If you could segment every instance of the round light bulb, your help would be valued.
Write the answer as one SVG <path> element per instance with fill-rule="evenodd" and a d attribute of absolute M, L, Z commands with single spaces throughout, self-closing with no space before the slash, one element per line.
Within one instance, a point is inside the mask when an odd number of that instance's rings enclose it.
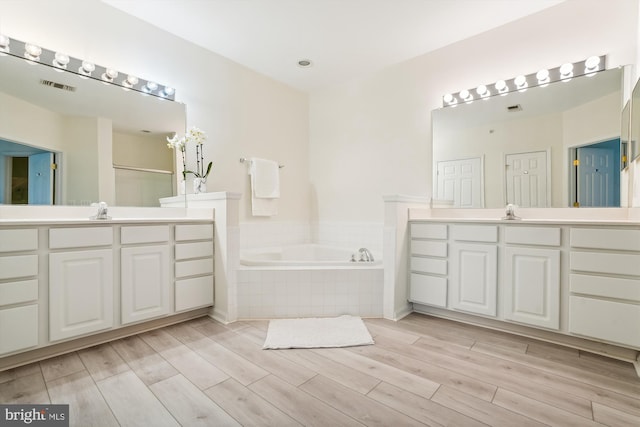
<path fill-rule="evenodd" d="M 86 61 L 82 61 L 82 65 L 78 68 L 79 73 L 84 75 L 87 76 L 91 75 L 94 70 L 95 70 L 95 66 L 93 63 Z"/>
<path fill-rule="evenodd" d="M 525 87 L 526 83 L 526 78 L 524 75 L 520 75 L 516 77 L 514 81 L 515 85 L 519 88 Z"/>
<path fill-rule="evenodd" d="M 488 90 L 486 86 L 487 85 L 479 85 L 476 90 L 476 93 L 480 96 L 487 96 L 488 94 Z"/>
<path fill-rule="evenodd" d="M 65 54 L 60 52 L 56 52 L 54 57 L 53 64 L 55 67 L 60 68 L 66 68 L 70 60 L 69 56 Z"/>
<path fill-rule="evenodd" d="M 9 52 L 10 49 L 9 44 L 10 46 L 10 41 L 9 37 L 3 34 L 0 34 L 0 52 L 4 52 L 5 53 Z"/>

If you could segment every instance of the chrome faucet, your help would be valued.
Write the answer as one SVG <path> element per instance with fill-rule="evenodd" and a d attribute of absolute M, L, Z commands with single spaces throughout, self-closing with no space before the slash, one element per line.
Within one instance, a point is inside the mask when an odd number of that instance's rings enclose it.
<path fill-rule="evenodd" d="M 96 215 L 91 217 L 90 219 L 101 220 L 107 220 L 111 218 L 108 215 L 108 207 L 106 202 L 100 202 L 96 204 L 93 205 L 98 207 L 98 210 Z"/>
<path fill-rule="evenodd" d="M 371 252 L 366 248 L 361 248 L 359 249 L 360 257 L 360 261 L 374 262 L 374 258 Z"/>
<path fill-rule="evenodd" d="M 515 213 L 515 206 L 512 204 L 507 204 L 506 209 L 506 213 L 505 217 L 501 218 L 504 220 L 513 220 L 520 219 L 520 217 L 516 216 Z"/>

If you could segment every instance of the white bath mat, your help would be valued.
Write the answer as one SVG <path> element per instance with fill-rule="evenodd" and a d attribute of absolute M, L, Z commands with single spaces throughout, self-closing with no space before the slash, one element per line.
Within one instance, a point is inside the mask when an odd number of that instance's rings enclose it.
<path fill-rule="evenodd" d="M 312 348 L 343 347 L 374 344 L 372 337 L 360 317 L 344 315 L 336 318 L 316 318 L 280 319 L 270 320 L 266 339 L 262 349 Z"/>

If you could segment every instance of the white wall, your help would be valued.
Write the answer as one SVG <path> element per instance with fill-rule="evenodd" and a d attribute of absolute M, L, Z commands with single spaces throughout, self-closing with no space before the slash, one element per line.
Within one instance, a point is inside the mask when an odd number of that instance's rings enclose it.
<path fill-rule="evenodd" d="M 608 67 L 635 63 L 637 47 L 638 0 L 568 0 L 559 5 L 515 22 L 386 69 L 365 78 L 312 94 L 310 98 L 310 173 L 313 197 L 312 216 L 316 220 L 383 221 L 382 194 L 410 194 L 431 197 L 432 188 L 431 124 L 430 111 L 440 107 L 443 94 L 488 83 L 587 58 L 592 55 L 608 55 Z"/>
<path fill-rule="evenodd" d="M 96 63 L 161 83 L 176 86 L 176 98 L 187 105 L 187 126 L 196 126 L 206 131 L 209 137 L 205 149 L 205 162 L 213 161 L 214 167 L 207 185 L 208 191 L 236 191 L 245 193 L 241 201 L 240 220 L 252 220 L 247 199 L 248 181 L 246 166 L 239 163 L 239 158 L 255 156 L 273 159 L 286 166 L 281 175 L 281 193 L 278 220 L 309 220 L 308 143 L 308 99 L 307 95 L 185 41 L 106 5 L 98 0 L 2 0 L 0 23 L 0 31 L 11 37 L 38 44 L 52 50 L 62 50 L 75 57 L 90 59 Z M 195 153 L 188 153 L 193 160 Z M 188 168 L 194 167 L 189 160 Z"/>

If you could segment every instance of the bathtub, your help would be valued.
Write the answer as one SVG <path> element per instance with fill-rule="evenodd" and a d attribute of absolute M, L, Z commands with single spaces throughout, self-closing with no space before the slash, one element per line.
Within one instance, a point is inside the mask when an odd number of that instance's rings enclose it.
<path fill-rule="evenodd" d="M 352 261 L 352 259 L 359 260 L 358 250 L 315 244 L 302 244 L 280 247 L 273 247 L 241 251 L 240 265 L 251 266 L 280 267 L 292 267 L 296 266 L 313 267 L 331 266 L 338 267 L 356 268 L 377 266 L 381 265 L 380 260 L 369 262 Z"/>
<path fill-rule="evenodd" d="M 240 265 L 237 271 L 237 303 L 239 319 L 260 319 L 302 317 L 326 317 L 347 314 L 364 317 L 382 317 L 383 286 L 384 274 L 381 261 L 377 259 L 373 262 L 350 262 L 353 253 L 359 259 L 358 250 L 313 244 L 287 246 L 245 250 L 241 252 Z"/>

